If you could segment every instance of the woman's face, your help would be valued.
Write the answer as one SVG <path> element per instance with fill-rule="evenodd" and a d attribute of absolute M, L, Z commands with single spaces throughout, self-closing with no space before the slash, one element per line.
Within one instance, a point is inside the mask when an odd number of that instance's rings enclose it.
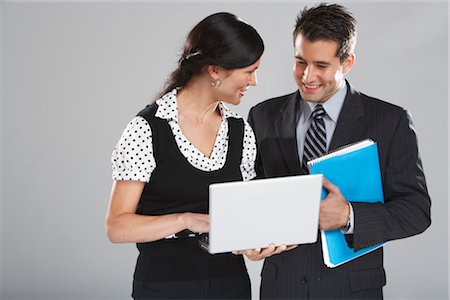
<path fill-rule="evenodd" d="M 257 78 L 256 71 L 260 64 L 260 58 L 255 63 L 247 67 L 229 70 L 223 70 L 224 74 L 221 78 L 221 84 L 217 89 L 218 95 L 221 101 L 231 104 L 236 105 L 240 103 L 241 97 L 243 97 L 250 86 L 256 86 L 257 82 Z"/>

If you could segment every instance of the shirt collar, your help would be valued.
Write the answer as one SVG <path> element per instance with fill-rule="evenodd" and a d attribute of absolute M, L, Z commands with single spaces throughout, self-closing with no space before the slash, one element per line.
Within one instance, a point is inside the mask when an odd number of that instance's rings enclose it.
<path fill-rule="evenodd" d="M 173 120 L 177 121 L 178 115 L 178 109 L 176 101 L 176 97 L 177 91 L 178 90 L 174 89 L 173 90 L 167 93 L 160 98 L 156 100 L 158 107 L 157 111 L 155 115 L 157 117 L 168 120 Z"/>
<path fill-rule="evenodd" d="M 157 111 L 155 116 L 162 119 L 171 120 L 178 122 L 178 110 L 176 98 L 177 90 L 176 88 L 171 91 L 167 93 L 160 98 L 156 100 L 158 107 Z M 242 118 L 232 111 L 223 103 L 219 102 L 218 108 L 223 120 L 224 119 L 232 117 L 237 118 Z"/>
<path fill-rule="evenodd" d="M 218 104 L 220 114 L 221 114 L 223 119 L 232 117 L 235 118 L 243 118 L 228 108 L 223 102 L 219 102 L 219 106 Z"/>
<path fill-rule="evenodd" d="M 342 86 L 337 93 L 324 103 L 322 105 L 328 117 L 335 123 L 336 123 L 343 105 L 346 96 L 347 90 L 347 86 L 345 80 Z M 318 104 L 316 103 L 302 100 L 302 106 L 304 114 L 304 121 L 308 120 L 311 116 L 315 108 Z"/>

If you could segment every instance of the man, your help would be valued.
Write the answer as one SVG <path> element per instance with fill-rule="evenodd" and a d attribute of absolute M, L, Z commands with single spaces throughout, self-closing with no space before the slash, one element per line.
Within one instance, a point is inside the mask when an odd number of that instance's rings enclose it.
<path fill-rule="evenodd" d="M 378 143 L 380 163 L 385 203 L 349 203 L 332 183 L 324 179 L 324 187 L 329 193 L 320 206 L 319 228 L 325 230 L 341 229 L 345 234 L 349 246 L 357 250 L 388 241 L 407 237 L 423 232 L 430 224 L 430 199 L 428 195 L 414 128 L 409 113 L 402 108 L 360 93 L 343 78 L 350 71 L 355 61 L 356 21 L 346 9 L 339 5 L 321 4 L 312 8 L 303 10 L 298 16 L 294 33 L 294 46 L 295 60 L 293 72 L 299 90 L 294 93 L 265 101 L 252 108 L 249 114 L 249 121 L 254 129 L 258 145 L 257 170 L 259 178 L 306 174 L 305 162 L 323 153 L 369 137 Z M 251 259 L 256 260 L 267 257 L 262 270 L 261 298 L 353 299 L 382 298 L 382 287 L 386 284 L 382 247 L 376 250 L 335 268 L 327 268 L 323 262 L 320 237 L 317 243 L 299 246 L 295 248 L 283 246 L 243 252 Z"/>

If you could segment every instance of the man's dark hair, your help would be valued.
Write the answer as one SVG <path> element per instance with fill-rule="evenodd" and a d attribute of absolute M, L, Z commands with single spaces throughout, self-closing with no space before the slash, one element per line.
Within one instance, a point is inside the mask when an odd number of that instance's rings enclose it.
<path fill-rule="evenodd" d="M 308 9 L 305 7 L 298 15 L 296 21 L 295 29 L 293 34 L 294 42 L 298 34 L 302 34 L 303 37 L 312 42 L 320 40 L 332 40 L 337 42 L 338 46 L 336 56 L 339 57 L 341 63 L 343 63 L 354 50 L 357 35 L 356 26 L 356 21 L 348 10 L 341 5 L 335 4 L 320 3 L 316 6 Z"/>

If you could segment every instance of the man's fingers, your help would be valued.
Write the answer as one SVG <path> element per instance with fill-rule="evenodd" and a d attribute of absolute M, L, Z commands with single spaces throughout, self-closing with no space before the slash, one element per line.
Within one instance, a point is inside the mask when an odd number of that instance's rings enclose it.
<path fill-rule="evenodd" d="M 239 251 L 233 251 L 233 254 L 237 255 L 239 254 L 243 254 L 247 256 L 250 260 L 260 260 L 271 256 L 275 254 L 279 254 L 285 251 L 293 249 L 298 246 L 297 245 L 293 245 L 289 246 L 285 245 L 275 246 L 275 244 L 271 243 L 267 248 L 261 249 L 262 248 Z"/>
<path fill-rule="evenodd" d="M 293 249 L 299 246 L 297 245 L 291 245 L 287 247 L 286 251 L 288 251 Z"/>
<path fill-rule="evenodd" d="M 282 246 L 278 246 L 273 254 L 278 254 L 282 252 L 286 251 L 287 247 L 286 245 L 280 245 Z"/>
<path fill-rule="evenodd" d="M 333 185 L 330 181 L 325 178 L 323 178 L 323 187 L 330 192 L 334 193 L 338 191 L 338 190 L 337 186 Z"/>

